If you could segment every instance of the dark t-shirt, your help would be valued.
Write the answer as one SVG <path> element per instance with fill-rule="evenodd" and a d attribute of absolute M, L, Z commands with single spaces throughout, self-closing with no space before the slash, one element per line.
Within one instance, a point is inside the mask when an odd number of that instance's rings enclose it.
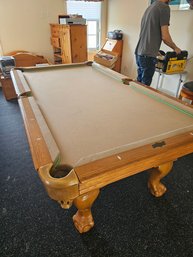
<path fill-rule="evenodd" d="M 135 52 L 135 54 L 148 56 L 155 57 L 157 56 L 162 41 L 161 32 L 161 26 L 168 25 L 169 27 L 170 15 L 170 8 L 167 4 L 160 1 L 156 1 L 148 7 L 145 12 L 142 18 L 141 25 L 141 29 L 138 43 Z"/>

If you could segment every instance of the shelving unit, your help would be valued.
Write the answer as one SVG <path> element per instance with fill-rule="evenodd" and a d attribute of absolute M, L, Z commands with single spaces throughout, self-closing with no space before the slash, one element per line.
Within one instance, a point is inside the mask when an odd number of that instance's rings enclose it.
<path fill-rule="evenodd" d="M 56 64 L 67 63 L 78 63 L 82 62 L 87 61 L 87 27 L 86 25 L 74 24 L 70 25 L 56 24 L 50 24 L 51 32 L 51 44 L 53 48 L 54 59 L 54 63 Z"/>
<path fill-rule="evenodd" d="M 110 68 L 118 72 L 121 72 L 121 62 L 122 56 L 123 40 L 121 40 L 107 39 L 104 45 L 101 49 L 94 57 L 94 61 L 105 66 Z"/>

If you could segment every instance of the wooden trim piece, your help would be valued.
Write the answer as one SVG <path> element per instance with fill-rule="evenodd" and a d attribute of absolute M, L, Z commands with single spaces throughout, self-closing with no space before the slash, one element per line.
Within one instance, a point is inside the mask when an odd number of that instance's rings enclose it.
<path fill-rule="evenodd" d="M 45 57 L 41 55 L 37 55 L 33 53 L 26 51 L 21 50 L 17 50 L 4 54 L 7 56 L 13 56 L 15 60 L 15 63 L 16 67 L 25 67 L 34 66 L 38 64 L 48 64 L 49 62 Z"/>
<path fill-rule="evenodd" d="M 49 163 L 53 163 L 59 160 L 59 150 L 45 121 L 38 107 L 33 98 L 34 97 L 22 97 L 18 100 L 21 111 L 23 118 L 28 139 L 35 168 L 38 170 L 41 167 Z"/>
<path fill-rule="evenodd" d="M 2 90 L 4 95 L 7 101 L 8 100 L 16 99 L 17 97 L 13 84 L 11 78 L 5 78 L 5 77 L 0 75 L 0 81 L 2 86 Z"/>
<path fill-rule="evenodd" d="M 93 63 L 91 61 L 88 61 L 79 63 L 61 64 L 57 64 L 45 66 L 40 66 L 28 67 L 16 68 L 13 70 L 20 70 L 22 72 L 26 72 L 42 70 L 47 70 L 51 69 L 52 70 L 53 68 L 56 69 L 68 68 L 84 66 L 92 66 L 89 64 Z"/>

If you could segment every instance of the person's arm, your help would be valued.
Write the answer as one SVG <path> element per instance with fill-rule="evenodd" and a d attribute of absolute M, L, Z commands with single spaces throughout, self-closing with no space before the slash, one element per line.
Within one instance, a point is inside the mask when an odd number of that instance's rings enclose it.
<path fill-rule="evenodd" d="M 163 25 L 165 26 L 161 26 L 161 29 L 162 39 L 165 44 L 171 48 L 178 54 L 182 53 L 181 52 L 181 49 L 178 47 L 176 45 L 173 41 L 171 37 L 169 32 L 169 28 L 168 25 Z"/>

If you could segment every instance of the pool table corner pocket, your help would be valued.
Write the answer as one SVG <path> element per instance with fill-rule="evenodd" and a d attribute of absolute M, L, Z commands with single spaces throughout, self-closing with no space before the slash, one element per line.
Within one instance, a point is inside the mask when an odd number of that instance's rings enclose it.
<path fill-rule="evenodd" d="M 79 181 L 73 169 L 70 170 L 69 166 L 63 165 L 59 166 L 55 169 L 53 170 L 52 168 L 53 164 L 47 164 L 47 165 L 40 167 L 38 174 L 45 187 L 47 192 L 51 199 L 56 200 L 60 204 L 62 208 L 66 209 L 70 208 L 72 204 L 74 199 L 79 196 L 79 191 L 78 189 L 79 185 Z"/>

